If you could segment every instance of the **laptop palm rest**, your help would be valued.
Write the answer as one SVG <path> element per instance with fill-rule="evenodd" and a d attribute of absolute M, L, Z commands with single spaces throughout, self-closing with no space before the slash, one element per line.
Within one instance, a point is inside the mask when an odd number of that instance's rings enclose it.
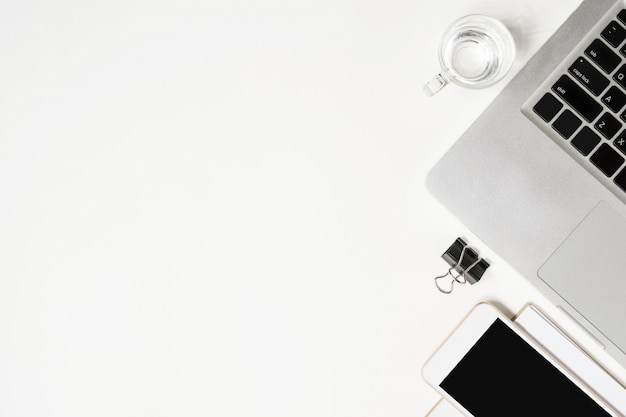
<path fill-rule="evenodd" d="M 576 306 L 576 311 L 584 317 L 618 346 L 621 351 L 626 353 L 626 334 L 622 318 L 626 316 L 626 238 L 626 218 L 604 201 L 597 205 L 565 240 L 538 271 L 539 277 L 557 292 L 572 306 Z"/>

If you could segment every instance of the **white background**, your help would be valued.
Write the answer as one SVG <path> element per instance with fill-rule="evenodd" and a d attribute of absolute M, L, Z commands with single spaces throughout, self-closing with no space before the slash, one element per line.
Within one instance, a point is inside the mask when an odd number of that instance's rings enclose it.
<path fill-rule="evenodd" d="M 580 1 L 372 1 L 330 0 L 200 1 L 3 1 L 0 15 L 0 416 L 424 416 L 438 397 L 420 377 L 421 364 L 476 302 L 490 299 L 510 315 L 532 301 L 557 318 L 560 313 L 428 195 L 423 184 L 426 173 L 522 65 L 578 5 Z M 439 37 L 451 21 L 468 13 L 485 13 L 500 18 L 512 29 L 518 46 L 517 62 L 505 82 L 484 91 L 468 91 L 452 86 L 431 99 L 424 96 L 421 86 L 438 71 L 437 48 Z M 431 279 L 447 269 L 440 256 L 458 235 L 464 237 L 494 264 L 479 284 L 460 288 L 448 297 L 437 292 Z M 582 338 L 606 365 L 624 373 Z"/>

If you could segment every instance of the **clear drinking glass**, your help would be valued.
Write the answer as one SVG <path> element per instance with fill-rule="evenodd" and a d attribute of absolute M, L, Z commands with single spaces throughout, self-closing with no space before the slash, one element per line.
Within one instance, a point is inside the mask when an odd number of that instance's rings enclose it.
<path fill-rule="evenodd" d="M 428 96 L 432 96 L 450 82 L 469 88 L 482 88 L 493 84 L 503 78 L 510 69 L 514 61 L 516 50 L 513 38 L 506 26 L 498 20 L 484 15 L 468 15 L 457 20 L 447 29 L 440 43 L 439 50 L 439 59 L 442 71 L 424 86 L 424 91 Z"/>

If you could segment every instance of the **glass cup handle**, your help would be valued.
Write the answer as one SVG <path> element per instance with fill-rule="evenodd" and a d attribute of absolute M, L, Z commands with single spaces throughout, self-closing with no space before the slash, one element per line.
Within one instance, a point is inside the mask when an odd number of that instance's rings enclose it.
<path fill-rule="evenodd" d="M 448 84 L 448 82 L 441 73 L 440 73 L 433 77 L 430 81 L 424 85 L 423 89 L 427 96 L 432 96 L 438 92 L 444 87 Z"/>

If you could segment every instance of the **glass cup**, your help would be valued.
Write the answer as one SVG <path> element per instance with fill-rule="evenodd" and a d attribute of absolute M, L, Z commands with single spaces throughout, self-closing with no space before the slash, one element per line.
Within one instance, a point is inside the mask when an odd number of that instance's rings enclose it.
<path fill-rule="evenodd" d="M 468 15 L 457 20 L 447 29 L 440 43 L 439 50 L 439 59 L 442 70 L 424 86 L 425 93 L 429 96 L 434 95 L 450 82 L 469 88 L 483 88 L 491 85 L 502 79 L 510 69 L 514 61 L 516 50 L 513 38 L 506 26 L 498 20 L 484 15 Z"/>

